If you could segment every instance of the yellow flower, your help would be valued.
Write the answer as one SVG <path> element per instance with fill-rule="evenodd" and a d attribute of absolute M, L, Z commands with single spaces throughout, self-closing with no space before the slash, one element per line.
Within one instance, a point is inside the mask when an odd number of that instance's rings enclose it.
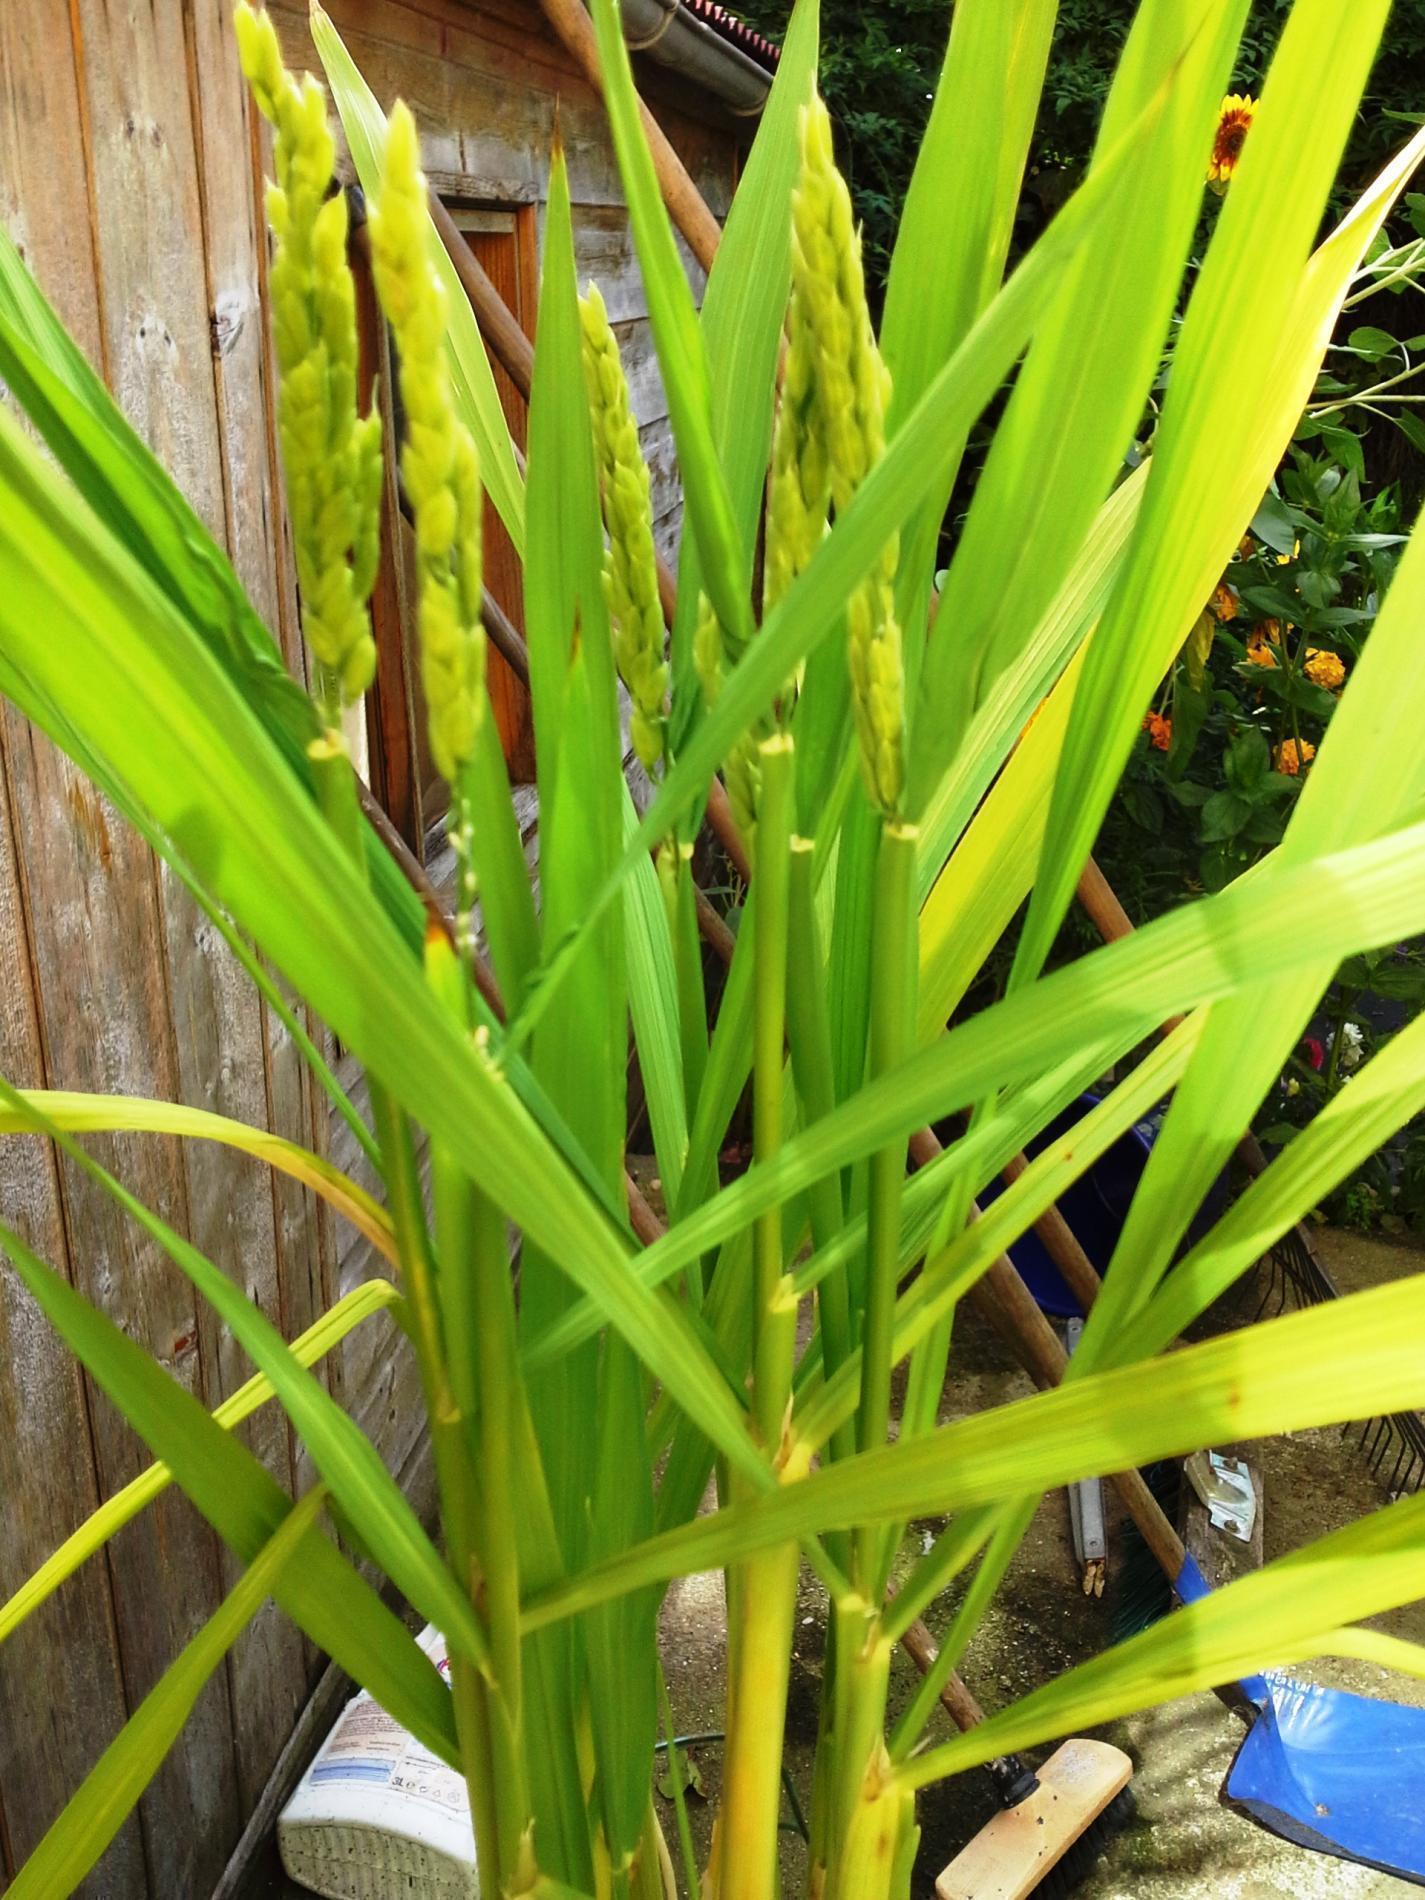
<path fill-rule="evenodd" d="M 1315 684 L 1325 689 L 1334 691 L 1343 685 L 1347 673 L 1344 664 L 1338 655 L 1331 651 L 1308 647 L 1304 669 L 1306 677 Z"/>
<path fill-rule="evenodd" d="M 1172 722 L 1169 717 L 1150 711 L 1143 720 L 1143 729 L 1149 733 L 1150 746 L 1164 752 L 1170 749 L 1172 734 Z"/>
<path fill-rule="evenodd" d="M 1299 557 L 1300 551 L 1300 541 L 1298 537 L 1294 542 L 1291 554 L 1279 554 L 1275 557 L 1277 565 L 1287 565 L 1295 558 Z"/>
<path fill-rule="evenodd" d="M 1224 581 L 1215 588 L 1209 604 L 1210 611 L 1219 622 L 1225 622 L 1236 618 L 1239 608 L 1239 599 L 1235 589 Z"/>
<path fill-rule="evenodd" d="M 1276 654 L 1268 640 L 1254 636 L 1248 643 L 1246 651 L 1246 659 L 1249 664 L 1270 669 L 1278 665 Z"/>
<path fill-rule="evenodd" d="M 1298 776 L 1314 757 L 1316 749 L 1313 743 L 1307 740 L 1286 739 L 1275 751 L 1274 764 L 1277 772 L 1286 776 Z"/>
<path fill-rule="evenodd" d="M 1256 108 L 1256 101 L 1247 95 L 1228 95 L 1222 102 L 1207 173 L 1207 182 L 1220 192 L 1224 191 L 1236 169 L 1247 134 L 1251 126 Z"/>

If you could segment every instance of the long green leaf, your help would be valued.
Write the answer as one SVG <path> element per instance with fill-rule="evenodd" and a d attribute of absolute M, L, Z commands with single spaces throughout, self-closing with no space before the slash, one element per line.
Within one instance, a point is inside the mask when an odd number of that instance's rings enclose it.
<path fill-rule="evenodd" d="M 841 622 L 845 603 L 932 485 L 949 454 L 946 445 L 962 436 L 996 393 L 1039 319 L 1064 266 L 1111 203 L 1110 184 L 1132 157 L 1157 108 L 1148 109 L 1108 162 L 1100 166 L 1050 226 L 938 376 L 789 591 L 781 598 L 727 680 L 716 705 L 692 734 L 647 811 L 620 864 L 601 889 L 582 929 L 591 930 L 640 856 L 672 831 L 682 813 L 691 808 L 735 741 L 761 716 L 802 664 Z M 580 946 L 578 936 L 548 949 L 544 967 L 510 1033 L 517 1046 L 528 1036 Z"/>
<path fill-rule="evenodd" d="M 4 1642 L 64 1581 L 174 1481 L 172 1471 L 158 1461 L 104 1501 L 0 1607 L 0 1643 Z M 292 1342 L 291 1352 L 305 1365 L 312 1366 L 367 1318 L 397 1306 L 401 1297 L 389 1281 L 368 1280 L 336 1303 L 319 1321 Z M 258 1373 L 212 1411 L 213 1421 L 229 1432 L 274 1397 L 271 1381 Z"/>
<path fill-rule="evenodd" d="M 1308 256 L 1386 12 L 1384 0 L 1343 8 L 1334 0 L 1299 0 L 1289 17 L 1252 130 L 1183 322 L 1137 530 L 1114 595 L 1091 650 L 1066 752 L 1056 780 L 1046 855 L 1017 955 L 1022 969 L 1039 968 L 1067 905 L 1153 687 L 1166 671 L 1257 504 L 1302 412 L 1337 310 L 1361 256 L 1425 146 L 1425 133 L 1390 166 L 1308 267 Z M 1227 438 L 1241 443 L 1230 459 L 1221 453 Z"/>
<path fill-rule="evenodd" d="M 818 50 L 819 0 L 796 0 L 782 47 L 777 72 L 731 206 L 702 300 L 700 324 L 711 392 L 711 429 L 746 565 L 740 583 L 745 596 L 751 589 L 750 551 L 755 547 L 771 438 L 773 388 L 791 270 L 791 195 L 797 170 L 797 114 L 811 94 Z M 701 707 L 701 688 L 691 661 L 691 641 L 697 617 L 701 567 L 696 535 L 689 535 L 680 552 L 678 606 L 672 636 L 675 701 L 673 727 L 674 754 Z"/>
<path fill-rule="evenodd" d="M 740 529 L 714 439 L 712 386 L 706 348 L 690 286 L 679 257 L 639 115 L 638 100 L 616 0 L 592 0 L 605 102 L 648 302 L 649 315 L 677 446 L 687 520 L 697 541 L 702 585 L 738 649 L 746 645 L 754 629 L 746 585 L 752 550 Z"/>
<path fill-rule="evenodd" d="M 1262 1258 L 1277 1239 L 1425 1107 L 1425 1017 L 1416 1017 L 1350 1079 L 1350 1087 L 1337 1093 L 1262 1175 L 1253 1180 L 1228 1211 L 1184 1257 L 1143 1312 L 1121 1333 L 1106 1341 L 1106 1362 L 1120 1363 L 1164 1349 L 1221 1295 L 1240 1274 Z"/>
<path fill-rule="evenodd" d="M 1165 92 L 1167 98 L 1129 168 L 1116 172 L 1113 207 L 1066 271 L 1048 318 L 1037 333 L 995 434 L 943 589 L 936 636 L 927 651 L 913 733 L 909 802 L 916 817 L 943 775 L 974 712 L 1056 595 L 1123 461 L 1155 374 L 1201 204 L 1202 172 L 1247 7 L 1246 0 L 1212 0 L 1187 8 L 1178 0 L 1147 0 L 1137 9 L 1106 105 L 1093 164 L 1101 165 L 1139 115 Z"/>
<path fill-rule="evenodd" d="M 373 1445 L 290 1349 L 275 1326 L 218 1268 L 121 1184 L 64 1131 L 0 1078 L 0 1099 L 14 1116 L 27 1116 L 34 1131 L 48 1135 L 148 1233 L 210 1303 L 260 1370 L 268 1376 L 278 1399 L 300 1433 L 338 1503 L 360 1527 L 369 1552 L 423 1615 L 442 1629 L 451 1645 L 479 1667 L 487 1661 L 486 1633 Z"/>
<path fill-rule="evenodd" d="M 0 1224 L 0 1242 L 29 1292 L 72 1352 L 235 1554 L 250 1563 L 289 1513 L 292 1502 L 249 1451 L 137 1345 L 36 1256 L 14 1232 Z M 314 1641 L 427 1746 L 453 1764 L 459 1759 L 449 1695 L 440 1677 L 397 1618 L 324 1536 L 312 1529 L 302 1544 L 302 1561 L 283 1574 L 275 1592 L 283 1608 Z"/>
<path fill-rule="evenodd" d="M 139 1097 L 49 1090 L 18 1090 L 16 1107 L 0 1103 L 0 1134 L 35 1131 L 38 1119 L 71 1133 L 126 1131 L 160 1134 L 212 1142 L 244 1154 L 297 1181 L 322 1198 L 355 1227 L 389 1262 L 395 1259 L 389 1216 L 359 1185 L 323 1157 L 272 1133 L 206 1110 Z"/>
<path fill-rule="evenodd" d="M 1355 947 L 1396 941 L 1425 927 L 1425 822 L 1373 842 L 1296 869 L 1263 867 L 1250 879 L 1173 914 L 1046 977 L 963 1023 L 785 1145 L 775 1161 L 757 1166 L 637 1257 L 636 1273 L 645 1284 L 656 1284 L 751 1221 L 761 1209 L 893 1140 L 970 1105 L 992 1091 L 1033 1077 L 1079 1044 L 1086 1023 L 1095 1039 L 1124 1053 L 1172 1014 L 1229 994 L 1254 978 L 1264 959 L 1273 958 L 1282 973 L 1329 955 L 1343 957 Z M 1313 934 L 1282 938 L 1281 916 L 1298 914 L 1298 905 L 1318 920 Z"/>
<path fill-rule="evenodd" d="M 268 1596 L 276 1591 L 287 1568 L 299 1557 L 305 1538 L 314 1528 L 326 1496 L 320 1486 L 297 1503 L 215 1613 L 172 1663 L 124 1726 L 16 1876 L 8 1891 L 17 1900 L 43 1900 L 72 1892 L 101 1857 L 181 1731 L 206 1683 Z"/>
<path fill-rule="evenodd" d="M 1328 955 L 1279 982 L 1273 973 L 1211 1011 L 1201 1044 L 1168 1112 L 1116 1247 L 1108 1287 L 1083 1341 L 1088 1366 L 1161 1281 L 1196 1208 L 1276 1078 L 1335 972 L 1336 964 Z M 1274 859 L 1305 864 L 1324 852 L 1387 830 L 1419 809 L 1425 778 L 1417 737 L 1425 711 L 1425 677 L 1416 663 L 1421 612 L 1425 610 L 1425 532 L 1417 526 L 1394 577 L 1389 594 L 1326 734 Z"/>
<path fill-rule="evenodd" d="M 893 381 L 887 428 L 892 435 L 995 294 L 1005 267 L 1057 9 L 1057 0 L 1030 0 L 1012 7 L 997 0 L 961 0 L 952 11 L 948 45 L 929 118 L 903 206 L 888 276 L 879 345 Z M 951 462 L 905 530 L 896 604 L 905 633 L 907 699 L 915 704 L 935 547 L 958 466 Z"/>
<path fill-rule="evenodd" d="M 1425 1498 L 1416 1496 L 1377 1512 L 1223 1588 L 1036 1691 L 959 1739 L 915 1757 L 900 1773 L 905 1787 L 921 1787 L 1006 1751 L 1029 1747 L 1046 1739 L 1272 1666 L 1284 1666 L 1322 1655 L 1360 1653 L 1354 1638 L 1376 1632 L 1343 1633 L 1345 1647 L 1332 1644 L 1338 1623 L 1387 1611 L 1417 1597 L 1425 1546 Z"/>
<path fill-rule="evenodd" d="M 235 917 L 333 1028 L 507 1213 L 606 1309 L 646 1364 L 699 1419 L 720 1448 L 761 1484 L 766 1470 L 744 1427 L 742 1409 L 673 1305 L 644 1294 L 626 1271 L 631 1241 L 536 1124 L 515 1081 L 465 1037 L 423 982 L 413 981 L 410 952 L 319 815 L 283 773 L 266 734 L 216 664 L 98 523 L 87 519 L 83 558 L 75 549 L 76 502 L 8 415 L 0 414 L 0 646 L 46 689 L 63 698 L 75 729 L 101 741 L 144 806 L 173 835 Z"/>
<path fill-rule="evenodd" d="M 694 1521 L 565 1584 L 528 1605 L 528 1626 L 534 1629 L 616 1593 L 733 1562 L 777 1542 L 833 1529 L 967 1510 L 1189 1451 L 1225 1438 L 1244 1439 L 1349 1420 L 1362 1412 L 1410 1410 L 1425 1398 L 1425 1275 L 1408 1280 L 1277 1319 L 1163 1357 L 1081 1379 L 1015 1403 L 976 1414 L 928 1435 L 855 1455 L 745 1505 L 737 1504 Z"/>
<path fill-rule="evenodd" d="M 283 670 L 276 643 L 251 606 L 225 554 L 89 366 L 26 270 L 8 234 L 0 229 L 0 372 L 77 488 L 232 678 L 282 754 L 283 762 L 310 794 L 311 780 L 305 749 L 317 731 L 311 700 Z M 280 1017 L 285 1011 L 279 992 L 259 964 L 245 958 L 221 912 L 164 830 L 140 810 L 101 757 L 91 753 L 79 761 L 173 868 L 220 929 Z M 420 942 L 422 909 L 370 826 L 362 826 L 369 871 L 383 905 L 415 948 Z M 19 681 L 7 666 L 4 690 L 65 749 L 70 749 L 67 723 L 54 698 L 35 694 L 33 680 Z M 369 1140 L 304 1031 L 294 1036 L 317 1078 L 364 1144 Z"/>

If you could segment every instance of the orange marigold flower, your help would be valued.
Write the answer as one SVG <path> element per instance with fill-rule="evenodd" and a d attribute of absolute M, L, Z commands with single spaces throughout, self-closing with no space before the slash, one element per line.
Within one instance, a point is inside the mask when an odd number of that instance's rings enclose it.
<path fill-rule="evenodd" d="M 1280 645 L 1283 631 L 1281 620 L 1274 618 L 1268 618 L 1259 623 L 1251 637 L 1258 640 L 1266 641 L 1273 645 Z"/>
<path fill-rule="evenodd" d="M 1172 722 L 1169 717 L 1150 711 L 1143 720 L 1143 729 L 1149 733 L 1150 743 L 1156 749 L 1166 752 L 1170 748 L 1172 733 Z"/>
<path fill-rule="evenodd" d="M 1304 670 L 1306 677 L 1315 684 L 1325 689 L 1334 691 L 1343 685 L 1346 675 L 1344 663 L 1335 652 L 1315 648 L 1307 648 Z"/>
<path fill-rule="evenodd" d="M 1275 668 L 1278 663 L 1276 654 L 1269 640 L 1254 635 L 1248 642 L 1246 650 L 1246 659 L 1248 663 L 1268 669 Z"/>
<path fill-rule="evenodd" d="M 1227 95 L 1222 103 L 1207 173 L 1207 182 L 1220 191 L 1225 190 L 1237 166 L 1246 137 L 1252 123 L 1256 107 L 1256 100 L 1247 95 Z"/>
<path fill-rule="evenodd" d="M 1298 776 L 1315 756 L 1316 749 L 1313 743 L 1307 740 L 1286 739 L 1276 750 L 1274 761 L 1276 772 L 1288 776 Z"/>
<path fill-rule="evenodd" d="M 1235 558 L 1239 561 L 1244 561 L 1250 558 L 1256 551 L 1256 544 L 1251 534 L 1247 533 L 1242 538 L 1238 545 Z"/>
<path fill-rule="evenodd" d="M 1225 582 L 1219 582 L 1213 593 L 1209 605 L 1210 611 L 1219 622 L 1225 622 L 1236 618 L 1239 610 L 1239 598 L 1235 589 Z"/>

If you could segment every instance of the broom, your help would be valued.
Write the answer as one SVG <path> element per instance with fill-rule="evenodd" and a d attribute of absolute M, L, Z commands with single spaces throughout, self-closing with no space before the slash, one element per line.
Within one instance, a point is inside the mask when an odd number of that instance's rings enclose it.
<path fill-rule="evenodd" d="M 1061 1745 L 1037 1772 L 1015 1754 L 998 1757 L 984 1765 L 1002 1809 L 940 1874 L 935 1887 L 938 1900 L 1020 1900 L 1032 1893 L 1040 1900 L 1066 1900 L 1096 1862 L 1109 1837 L 1130 1822 L 1134 1813 L 1129 1755 L 1109 1743 L 1075 1737 Z M 963 1732 L 985 1720 L 982 1709 L 958 1673 L 952 1672 L 940 1691 L 940 1701 Z M 936 1647 L 925 1624 L 918 1618 L 901 1637 L 902 1645 L 924 1674 L 936 1661 Z"/>

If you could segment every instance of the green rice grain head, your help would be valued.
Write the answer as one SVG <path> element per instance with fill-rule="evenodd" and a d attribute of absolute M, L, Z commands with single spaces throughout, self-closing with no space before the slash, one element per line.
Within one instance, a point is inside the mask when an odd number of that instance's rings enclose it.
<path fill-rule="evenodd" d="M 445 348 L 445 293 L 430 260 L 425 182 L 420 169 L 417 131 L 409 110 L 399 101 L 389 119 L 381 195 L 370 222 L 376 287 L 397 344 L 406 428 L 400 467 L 415 523 L 422 670 L 433 762 L 447 782 L 455 786 L 473 755 L 485 705 L 486 640 L 482 620 L 482 502 L 477 455 L 469 430 L 455 416 Z"/>
<path fill-rule="evenodd" d="M 632 702 L 631 737 L 640 763 L 652 775 L 666 753 L 666 702 L 669 670 L 664 655 L 664 624 L 659 594 L 648 467 L 640 450 L 624 369 L 602 296 L 592 283 L 580 303 L 583 361 L 591 408 L 608 540 L 604 566 L 605 591 L 612 622 L 616 665 Z"/>
<path fill-rule="evenodd" d="M 382 460 L 380 414 L 358 417 L 356 402 L 357 349 L 354 289 L 347 257 L 347 208 L 344 194 L 332 191 L 334 152 L 323 91 L 309 75 L 299 83 L 284 67 L 274 27 L 267 12 L 254 12 L 243 0 L 235 21 L 241 63 L 259 109 L 275 128 L 274 179 L 267 188 L 267 213 L 275 242 L 270 284 L 279 379 L 278 421 L 306 639 L 316 666 L 318 696 L 329 725 L 336 726 L 341 706 L 359 698 L 374 676 L 375 654 L 367 607 L 378 564 Z"/>
<path fill-rule="evenodd" d="M 824 526 L 825 496 L 843 510 L 884 451 L 890 379 L 873 334 L 866 300 L 861 245 L 846 184 L 835 164 L 829 114 L 816 96 L 800 115 L 801 168 L 793 200 L 792 282 L 787 369 L 778 426 L 768 536 L 768 586 L 782 591 L 814 552 Z M 871 800 L 887 815 L 897 810 L 904 783 L 904 688 L 901 635 L 893 604 L 899 540 L 891 540 L 847 607 L 853 703 L 864 775 Z"/>

